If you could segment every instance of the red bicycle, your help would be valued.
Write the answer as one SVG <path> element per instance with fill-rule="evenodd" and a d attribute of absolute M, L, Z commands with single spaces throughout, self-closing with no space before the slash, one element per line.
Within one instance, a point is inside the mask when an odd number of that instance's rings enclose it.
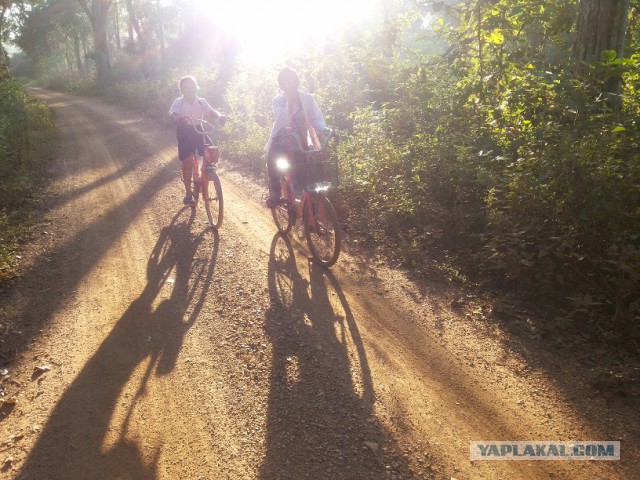
<path fill-rule="evenodd" d="M 221 183 L 216 171 L 216 166 L 219 160 L 219 147 L 214 145 L 206 145 L 207 138 L 211 136 L 215 129 L 215 126 L 204 120 L 197 120 L 190 117 L 180 117 L 188 120 L 196 132 L 202 135 L 205 142 L 205 146 L 203 156 L 202 167 L 199 166 L 198 157 L 195 153 L 190 159 L 193 163 L 191 183 L 194 194 L 191 205 L 194 210 L 197 206 L 200 191 L 201 192 L 209 222 L 214 228 L 220 228 L 222 224 L 224 208 L 223 196 Z"/>
<path fill-rule="evenodd" d="M 326 194 L 333 184 L 329 181 L 318 181 L 311 183 L 312 177 L 323 171 L 323 167 L 330 166 L 330 162 L 323 154 L 324 150 L 330 139 L 338 137 L 333 130 L 329 130 L 320 148 L 312 150 L 305 150 L 300 143 L 297 134 L 290 129 L 286 130 L 276 138 L 286 143 L 289 137 L 295 138 L 298 146 L 294 153 L 303 154 L 297 165 L 293 166 L 288 155 L 276 159 L 275 165 L 280 174 L 281 198 L 278 204 L 272 210 L 273 219 L 279 231 L 283 234 L 287 234 L 295 224 L 298 218 L 302 218 L 306 240 L 314 260 L 320 265 L 327 268 L 335 264 L 340 254 L 342 234 L 335 210 Z M 301 193 L 296 191 L 295 184 L 296 170 L 303 168 L 304 178 Z"/>

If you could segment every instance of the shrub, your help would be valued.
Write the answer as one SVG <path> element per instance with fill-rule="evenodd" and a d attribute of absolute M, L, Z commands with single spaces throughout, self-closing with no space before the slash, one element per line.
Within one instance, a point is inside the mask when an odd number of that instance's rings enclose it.
<path fill-rule="evenodd" d="M 11 276 L 14 266 L 16 244 L 21 235 L 30 227 L 30 216 L 33 212 L 34 196 L 35 190 L 42 180 L 43 165 L 52 149 L 52 141 L 54 137 L 54 126 L 51 114 L 44 104 L 26 95 L 22 86 L 9 76 L 3 74 L 0 78 L 0 152 L 0 282 Z"/>

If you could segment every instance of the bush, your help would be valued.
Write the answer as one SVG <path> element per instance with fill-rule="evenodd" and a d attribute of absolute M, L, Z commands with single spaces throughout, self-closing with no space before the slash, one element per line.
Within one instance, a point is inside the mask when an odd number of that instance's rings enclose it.
<path fill-rule="evenodd" d="M 22 86 L 9 76 L 4 75 L 0 77 L 0 152 L 0 282 L 11 276 L 14 268 L 16 242 L 30 226 L 30 220 L 35 201 L 34 194 L 42 179 L 42 165 L 47 159 L 46 155 L 51 152 L 54 135 L 54 126 L 52 116 L 44 104 L 26 95 Z"/>
<path fill-rule="evenodd" d="M 589 323 L 591 329 L 627 339 L 631 345 L 640 340 L 640 184 L 637 106 L 614 114 L 600 101 L 593 81 L 582 82 L 550 72 L 538 73 L 512 65 L 509 79 L 489 94 L 464 76 L 456 83 L 451 71 L 435 68 L 396 69 L 402 86 L 398 100 L 385 106 L 360 108 L 350 117 L 354 127 L 341 146 L 341 172 L 340 203 L 345 208 L 347 225 L 396 256 L 414 264 L 437 249 L 445 249 L 457 257 L 457 263 L 477 278 L 493 278 L 513 287 L 539 291 L 550 301 L 565 307 L 573 321 Z"/>

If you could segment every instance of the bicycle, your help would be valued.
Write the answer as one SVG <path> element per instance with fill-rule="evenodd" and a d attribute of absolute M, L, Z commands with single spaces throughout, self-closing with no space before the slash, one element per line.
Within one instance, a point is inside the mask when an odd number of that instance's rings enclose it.
<path fill-rule="evenodd" d="M 280 175 L 281 197 L 279 202 L 272 210 L 273 220 L 280 233 L 287 234 L 295 224 L 298 218 L 302 218 L 306 240 L 314 260 L 320 265 L 327 268 L 335 264 L 340 253 L 342 234 L 335 210 L 326 194 L 333 184 L 329 181 L 308 182 L 312 168 L 319 172 L 323 166 L 330 164 L 327 160 L 322 161 L 322 155 L 331 137 L 337 139 L 337 135 L 333 130 L 329 130 L 320 148 L 309 150 L 303 149 L 297 134 L 290 129 L 285 129 L 285 132 L 276 137 L 277 141 L 287 142 L 288 137 L 294 137 L 297 145 L 291 153 L 304 153 L 301 164 L 295 168 L 302 167 L 305 174 L 301 196 L 297 194 L 294 184 L 295 172 L 290 160 L 286 155 L 275 159 L 275 166 Z"/>
<path fill-rule="evenodd" d="M 215 126 L 204 120 L 196 120 L 189 117 L 180 117 L 180 119 L 187 119 L 196 132 L 202 135 L 205 142 L 203 157 L 202 167 L 199 166 L 197 153 L 191 156 L 191 160 L 193 164 L 191 182 L 193 197 L 191 205 L 194 210 L 196 209 L 200 192 L 201 191 L 208 219 L 211 225 L 216 228 L 220 228 L 223 220 L 224 206 L 221 183 L 216 171 L 216 166 L 219 160 L 219 147 L 206 144 L 207 138 L 215 131 Z M 197 174 L 200 169 L 200 175 Z"/>

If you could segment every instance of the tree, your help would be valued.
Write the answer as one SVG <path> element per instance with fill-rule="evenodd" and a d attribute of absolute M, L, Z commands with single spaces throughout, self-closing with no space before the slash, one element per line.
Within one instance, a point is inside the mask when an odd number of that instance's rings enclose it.
<path fill-rule="evenodd" d="M 604 52 L 613 51 L 620 59 L 624 54 L 625 36 L 628 23 L 629 0 L 579 0 L 572 56 L 573 69 L 576 74 L 583 75 L 589 65 L 600 62 Z M 605 92 L 617 93 L 620 83 L 620 76 L 615 76 L 608 79 L 605 85 Z"/>
<path fill-rule="evenodd" d="M 94 38 L 94 47 L 97 76 L 96 81 L 99 85 L 106 85 L 110 83 L 111 79 L 111 65 L 108 46 L 107 28 L 109 17 L 109 10 L 114 0 L 77 0 L 87 15 L 91 24 Z"/>
<path fill-rule="evenodd" d="M 8 2 L 4 1 L 0 4 L 0 55 L 2 55 L 1 61 L 2 65 L 7 66 L 7 62 L 5 53 L 2 40 L 2 35 L 4 28 L 3 29 L 5 15 L 9 7 Z"/>
<path fill-rule="evenodd" d="M 144 78 L 148 80 L 150 77 L 149 70 L 147 66 L 148 51 L 150 42 L 147 33 L 144 29 L 145 24 L 144 19 L 144 11 L 140 12 L 134 7 L 133 0 L 126 0 L 125 4 L 128 15 L 128 24 L 129 38 L 128 49 L 131 54 L 138 58 L 141 71 L 142 71 Z M 135 39 L 134 37 L 135 30 Z"/>
<path fill-rule="evenodd" d="M 13 40 L 38 68 L 46 64 L 49 69 L 61 66 L 55 61 L 65 57 L 68 71 L 72 71 L 74 66 L 79 71 L 83 70 L 82 46 L 91 32 L 91 27 L 76 0 L 47 0 L 29 9 L 21 20 L 21 27 L 17 29 Z"/>
<path fill-rule="evenodd" d="M 8 38 L 9 31 L 12 25 L 12 21 L 15 20 L 12 10 L 17 8 L 20 12 L 24 12 L 24 7 L 32 2 L 27 1 L 5 0 L 0 0 L 0 65 L 7 66 L 7 62 L 6 55 L 3 44 Z"/>

